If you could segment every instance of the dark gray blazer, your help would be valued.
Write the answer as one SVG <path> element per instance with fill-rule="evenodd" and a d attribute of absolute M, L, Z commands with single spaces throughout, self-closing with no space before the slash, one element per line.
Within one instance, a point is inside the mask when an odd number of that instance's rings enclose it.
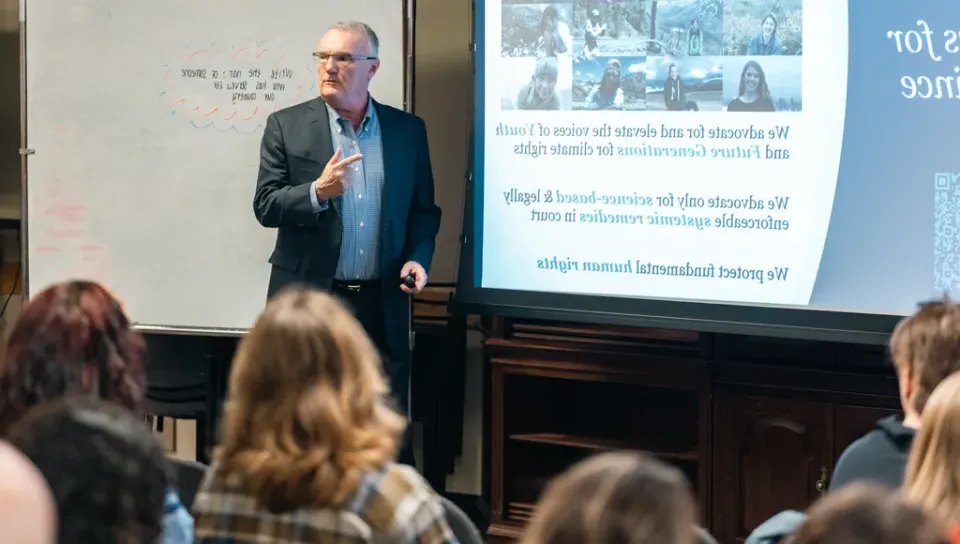
<path fill-rule="evenodd" d="M 339 258 L 342 233 L 342 219 L 334 205 L 317 214 L 313 212 L 310 196 L 310 184 L 318 178 L 334 152 L 330 131 L 327 109 L 321 99 L 317 98 L 273 113 L 268 117 L 262 138 L 260 166 L 253 203 L 253 210 L 260 224 L 278 230 L 275 248 L 269 258 L 272 270 L 267 292 L 268 298 L 290 283 L 303 283 L 327 290 L 332 285 Z M 400 270 L 406 261 L 417 261 L 429 272 L 435 247 L 435 237 L 439 228 L 441 211 L 434 201 L 434 184 L 424 121 L 398 109 L 374 101 L 381 129 L 385 178 L 382 193 L 380 247 L 380 274 L 383 284 L 387 336 L 393 356 L 407 350 L 408 296 L 400 290 Z"/>

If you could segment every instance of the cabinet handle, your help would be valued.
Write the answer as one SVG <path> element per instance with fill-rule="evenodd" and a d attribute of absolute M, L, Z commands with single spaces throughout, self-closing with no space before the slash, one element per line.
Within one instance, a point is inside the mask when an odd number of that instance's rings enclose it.
<path fill-rule="evenodd" d="M 816 481 L 815 487 L 817 491 L 820 495 L 822 497 L 826 495 L 827 487 L 827 470 L 825 466 L 822 466 L 821 469 L 820 479 Z"/>

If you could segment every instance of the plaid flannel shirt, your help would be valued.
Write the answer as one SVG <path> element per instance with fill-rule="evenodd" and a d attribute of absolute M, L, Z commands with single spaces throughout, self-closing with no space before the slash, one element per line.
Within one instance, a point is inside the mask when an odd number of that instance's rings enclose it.
<path fill-rule="evenodd" d="M 225 474 L 213 463 L 196 497 L 192 508 L 195 519 L 196 544 L 240 544 L 253 543 L 298 544 L 383 543 L 458 544 L 447 522 L 442 504 L 430 486 L 413 468 L 404 465 L 390 464 L 381 471 L 369 473 L 364 476 L 358 489 L 341 509 L 305 508 L 290 512 L 275 514 L 258 506 L 255 497 L 242 492 L 237 475 Z"/>

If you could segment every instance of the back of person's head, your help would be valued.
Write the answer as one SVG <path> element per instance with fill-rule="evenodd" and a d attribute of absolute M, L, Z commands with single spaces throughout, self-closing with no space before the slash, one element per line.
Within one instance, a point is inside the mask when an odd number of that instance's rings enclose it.
<path fill-rule="evenodd" d="M 42 474 L 23 454 L 8 444 L 0 442 L 0 512 L 0 532 L 3 541 L 20 544 L 54 544 L 56 540 L 57 522 L 56 505 L 50 490 Z"/>
<path fill-rule="evenodd" d="M 960 523 L 960 450 L 960 373 L 955 373 L 940 383 L 928 400 L 923 414 L 921 426 L 913 442 L 905 476 L 904 490 L 908 498 L 938 516 L 946 523 L 955 524 Z"/>
<path fill-rule="evenodd" d="M 120 544 L 156 542 L 161 532 L 166 494 L 170 478 L 168 465 L 161 445 L 147 424 L 124 407 L 95 398 L 78 396 L 64 398 L 35 407 L 10 429 L 7 440 L 26 456 L 42 473 L 52 491 L 58 509 L 58 544 Z"/>
<path fill-rule="evenodd" d="M 304 507 L 336 506 L 349 497 L 356 489 L 364 472 L 380 469 L 393 459 L 407 422 L 387 405 L 388 389 L 382 375 L 380 356 L 360 324 L 337 299 L 318 291 L 296 286 L 287 288 L 274 297 L 241 343 L 234 359 L 224 411 L 222 444 L 215 455 L 224 471 L 242 475 L 245 490 L 257 498 L 261 506 L 278 513 Z"/>
<path fill-rule="evenodd" d="M 145 390 L 144 365 L 146 350 L 143 338 L 131 325 L 119 302 L 101 284 L 85 281 L 72 281 L 51 286 L 31 298 L 16 320 L 6 344 L 5 356 L 0 364 L 0 436 L 30 408 L 45 401 L 71 394 L 95 395 L 139 413 L 143 411 Z"/>
<path fill-rule="evenodd" d="M 694 501 L 686 478 L 679 470 L 644 454 L 633 452 L 613 452 L 594 456 L 577 464 L 549 484 L 522 539 L 522 544 L 692 544 L 696 542 Z"/>
<path fill-rule="evenodd" d="M 923 303 L 914 314 L 901 320 L 891 337 L 890 352 L 900 378 L 901 396 L 907 411 L 913 411 L 918 415 L 922 414 L 929 396 L 941 381 L 960 369 L 960 307 L 947 299 Z"/>
<path fill-rule="evenodd" d="M 946 527 L 920 507 L 912 504 L 899 493 L 877 484 L 853 483 L 827 495 L 809 510 L 807 519 L 787 542 L 791 544 L 949 544 Z"/>

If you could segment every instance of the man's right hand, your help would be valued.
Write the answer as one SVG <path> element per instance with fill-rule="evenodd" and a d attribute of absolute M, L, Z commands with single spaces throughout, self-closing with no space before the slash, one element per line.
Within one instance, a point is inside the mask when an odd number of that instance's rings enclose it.
<path fill-rule="evenodd" d="M 345 191 L 349 182 L 349 171 L 352 167 L 351 164 L 362 159 L 362 155 L 358 153 L 345 159 L 341 159 L 342 151 L 339 147 L 325 167 L 321 175 L 315 182 L 317 199 L 324 200 L 336 197 L 342 195 Z"/>

